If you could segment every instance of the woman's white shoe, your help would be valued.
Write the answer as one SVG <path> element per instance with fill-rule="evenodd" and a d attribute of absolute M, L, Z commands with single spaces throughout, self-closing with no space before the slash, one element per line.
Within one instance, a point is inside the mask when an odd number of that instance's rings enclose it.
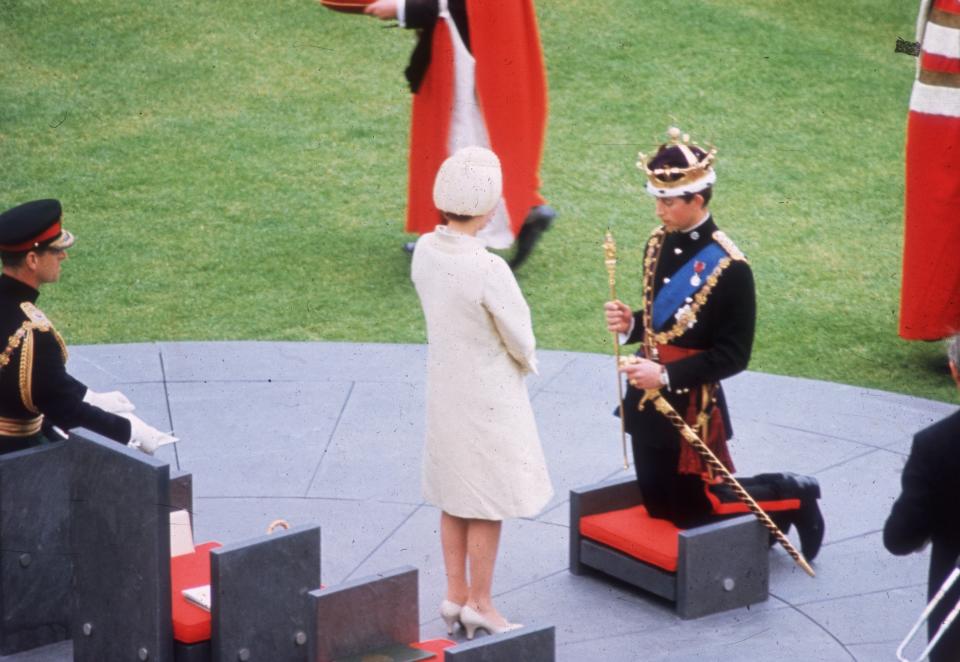
<path fill-rule="evenodd" d="M 507 623 L 502 626 L 495 625 L 470 606 L 464 605 L 460 612 L 460 621 L 466 631 L 468 641 L 472 640 L 477 629 L 484 629 L 490 634 L 496 634 L 513 630 L 520 628 L 523 624 Z"/>
<path fill-rule="evenodd" d="M 447 627 L 447 634 L 452 635 L 456 625 L 460 621 L 461 611 L 463 606 L 449 600 L 445 599 L 441 602 L 440 609 L 440 614 Z"/>

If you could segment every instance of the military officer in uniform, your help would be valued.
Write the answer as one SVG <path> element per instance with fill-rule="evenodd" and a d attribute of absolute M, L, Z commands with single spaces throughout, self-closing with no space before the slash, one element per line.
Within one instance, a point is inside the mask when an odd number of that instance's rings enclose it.
<path fill-rule="evenodd" d="M 132 413 L 134 405 L 120 392 L 96 393 L 66 372 L 67 351 L 65 343 L 48 318 L 35 306 L 41 285 L 57 281 L 66 251 L 74 242 L 74 237 L 61 227 L 62 209 L 59 200 L 45 199 L 24 203 L 0 214 L 0 260 L 2 267 L 0 278 L 0 339 L 6 339 L 0 355 L 0 454 L 17 451 L 64 437 L 62 431 L 83 427 L 121 443 L 128 444 L 151 455 L 159 445 L 176 439 L 148 425 Z"/>
<path fill-rule="evenodd" d="M 670 128 L 669 139 L 651 159 L 641 153 L 638 165 L 647 177 L 646 191 L 655 198 L 660 225 L 651 233 L 645 248 L 642 309 L 635 311 L 621 301 L 607 302 L 604 309 L 609 330 L 620 333 L 623 344 L 642 343 L 635 363 L 622 367 L 630 383 L 624 401 L 625 429 L 631 436 L 637 477 L 648 513 L 686 528 L 705 523 L 713 518 L 746 512 L 746 507 L 715 477 L 669 421 L 651 405 L 639 406 L 645 389 L 661 389 L 662 394 L 732 473 L 735 469 L 726 444 L 733 431 L 720 381 L 747 368 L 753 342 L 756 312 L 754 280 L 749 263 L 732 241 L 717 226 L 708 207 L 716 177 L 713 167 L 716 150 L 703 150 L 675 128 Z M 817 503 L 821 492 L 815 478 L 781 473 L 738 479 L 783 530 L 796 523 L 805 557 L 812 559 L 819 550 L 823 535 L 823 521 Z"/>

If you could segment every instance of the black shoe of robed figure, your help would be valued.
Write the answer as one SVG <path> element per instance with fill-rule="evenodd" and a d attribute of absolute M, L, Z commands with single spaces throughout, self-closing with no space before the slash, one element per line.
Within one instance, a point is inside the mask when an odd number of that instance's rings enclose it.
<path fill-rule="evenodd" d="M 549 229 L 558 213 L 549 205 L 539 205 L 531 208 L 516 239 L 516 251 L 509 263 L 510 267 L 515 270 L 523 264 L 532 252 L 534 247 L 539 240 L 543 232 Z"/>
<path fill-rule="evenodd" d="M 815 477 L 791 474 L 784 475 L 795 484 L 801 503 L 800 509 L 796 513 L 794 520 L 800 540 L 802 553 L 808 561 L 812 561 L 817 555 L 821 547 L 825 531 L 825 523 L 818 504 L 821 493 L 819 484 Z"/>

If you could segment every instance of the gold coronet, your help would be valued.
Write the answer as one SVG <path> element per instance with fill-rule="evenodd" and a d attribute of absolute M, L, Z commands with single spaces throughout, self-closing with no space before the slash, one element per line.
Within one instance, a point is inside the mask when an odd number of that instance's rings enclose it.
<path fill-rule="evenodd" d="M 637 168 L 644 172 L 652 186 L 658 189 L 677 189 L 696 183 L 708 176 L 716 159 L 717 149 L 711 145 L 707 148 L 701 146 L 695 141 L 691 141 L 690 135 L 681 131 L 678 127 L 670 127 L 667 132 L 669 140 L 658 148 L 675 146 L 680 148 L 689 165 L 685 167 L 678 167 L 674 166 L 651 169 L 647 165 L 652 158 L 643 152 L 638 152 Z M 705 152 L 702 158 L 698 157 L 689 147 L 697 147 Z"/>

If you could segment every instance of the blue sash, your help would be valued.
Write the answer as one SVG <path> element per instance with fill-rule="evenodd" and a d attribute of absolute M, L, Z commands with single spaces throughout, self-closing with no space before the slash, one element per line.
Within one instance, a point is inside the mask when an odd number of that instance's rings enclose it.
<path fill-rule="evenodd" d="M 653 302 L 653 329 L 658 332 L 663 330 L 688 297 L 692 297 L 705 284 L 707 277 L 711 274 L 718 264 L 728 254 L 718 243 L 712 242 L 702 249 L 670 277 L 670 281 L 660 288 Z M 696 286 L 689 282 L 696 273 L 694 266 L 697 261 L 703 262 L 706 267 L 699 273 L 700 281 Z"/>

